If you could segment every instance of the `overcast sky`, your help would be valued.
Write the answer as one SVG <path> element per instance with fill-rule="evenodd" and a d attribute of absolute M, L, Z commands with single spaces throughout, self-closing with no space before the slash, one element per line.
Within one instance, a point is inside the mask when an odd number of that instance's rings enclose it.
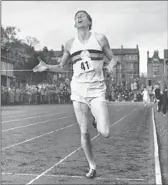
<path fill-rule="evenodd" d="M 92 16 L 93 22 L 93 31 L 104 33 L 109 41 L 111 48 L 120 48 L 122 44 L 126 48 L 136 48 L 137 43 L 140 51 L 140 72 L 147 72 L 147 49 L 152 57 L 154 50 L 159 50 L 160 57 L 163 58 L 163 50 L 168 48 L 168 1 L 90 1 L 18 1 L 3 1 L 1 4 L 2 13 L 1 14 L 1 24 L 4 26 L 15 26 L 21 30 L 20 35 L 21 39 L 27 36 L 36 37 L 40 42 L 39 48 L 46 46 L 50 49 L 60 50 L 62 45 L 76 33 L 74 26 L 74 14 L 79 10 L 86 10 Z"/>

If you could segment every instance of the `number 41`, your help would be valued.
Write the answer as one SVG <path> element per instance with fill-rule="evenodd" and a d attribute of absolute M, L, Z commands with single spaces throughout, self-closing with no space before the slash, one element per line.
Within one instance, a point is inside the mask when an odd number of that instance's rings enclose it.
<path fill-rule="evenodd" d="M 87 60 L 86 62 L 82 62 L 81 65 L 81 69 L 86 70 L 86 66 L 87 68 L 88 69 L 89 69 L 89 65 Z"/>

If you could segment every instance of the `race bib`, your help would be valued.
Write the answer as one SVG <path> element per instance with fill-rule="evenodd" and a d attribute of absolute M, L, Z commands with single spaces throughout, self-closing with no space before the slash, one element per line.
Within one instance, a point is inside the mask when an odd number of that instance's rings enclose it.
<path fill-rule="evenodd" d="M 80 60 L 79 66 L 80 64 L 79 69 L 80 67 L 80 73 L 84 73 L 89 71 L 93 71 L 94 69 L 91 64 L 91 60 L 82 60 L 81 62 Z"/>
<path fill-rule="evenodd" d="M 78 72 L 81 73 L 85 73 L 91 71 L 95 70 L 94 69 L 92 65 L 92 64 L 89 51 L 85 50 L 81 52 L 80 56 L 82 60 L 78 63 Z"/>

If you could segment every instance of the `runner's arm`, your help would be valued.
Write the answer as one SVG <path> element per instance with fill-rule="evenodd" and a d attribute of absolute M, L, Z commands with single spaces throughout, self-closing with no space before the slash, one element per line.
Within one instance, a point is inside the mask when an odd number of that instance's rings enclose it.
<path fill-rule="evenodd" d="M 60 64 L 56 65 L 48 65 L 48 71 L 57 72 L 64 72 L 65 71 L 64 67 L 68 64 L 70 57 L 70 51 L 69 53 L 70 48 L 70 44 L 71 40 L 69 41 L 65 44 L 64 52 L 60 62 Z"/>
<path fill-rule="evenodd" d="M 117 64 L 117 62 L 114 55 L 113 54 L 112 50 L 110 48 L 109 42 L 105 35 L 101 34 L 97 34 L 97 39 L 99 43 L 99 45 L 100 45 L 105 56 L 107 57 L 108 61 L 105 62 L 105 68 L 107 65 L 107 68 L 109 64 L 111 68 L 114 68 Z"/>

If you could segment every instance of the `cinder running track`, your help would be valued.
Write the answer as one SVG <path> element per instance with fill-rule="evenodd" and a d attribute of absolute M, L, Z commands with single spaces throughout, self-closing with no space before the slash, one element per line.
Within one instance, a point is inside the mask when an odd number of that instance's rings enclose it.
<path fill-rule="evenodd" d="M 14 106 L 2 107 L 2 180 L 2 184 L 89 184 L 155 184 L 157 179 L 156 170 L 156 162 L 154 134 L 154 128 L 152 118 L 152 106 L 144 107 L 142 103 L 109 103 L 109 107 L 111 119 L 111 134 L 110 138 L 106 139 L 97 134 L 97 131 L 91 124 L 89 128 L 91 133 L 94 154 L 96 159 L 97 167 L 97 177 L 92 180 L 84 178 L 88 170 L 88 166 L 82 150 L 80 146 L 80 140 L 79 129 L 73 110 L 72 105 L 42 105 Z"/>

